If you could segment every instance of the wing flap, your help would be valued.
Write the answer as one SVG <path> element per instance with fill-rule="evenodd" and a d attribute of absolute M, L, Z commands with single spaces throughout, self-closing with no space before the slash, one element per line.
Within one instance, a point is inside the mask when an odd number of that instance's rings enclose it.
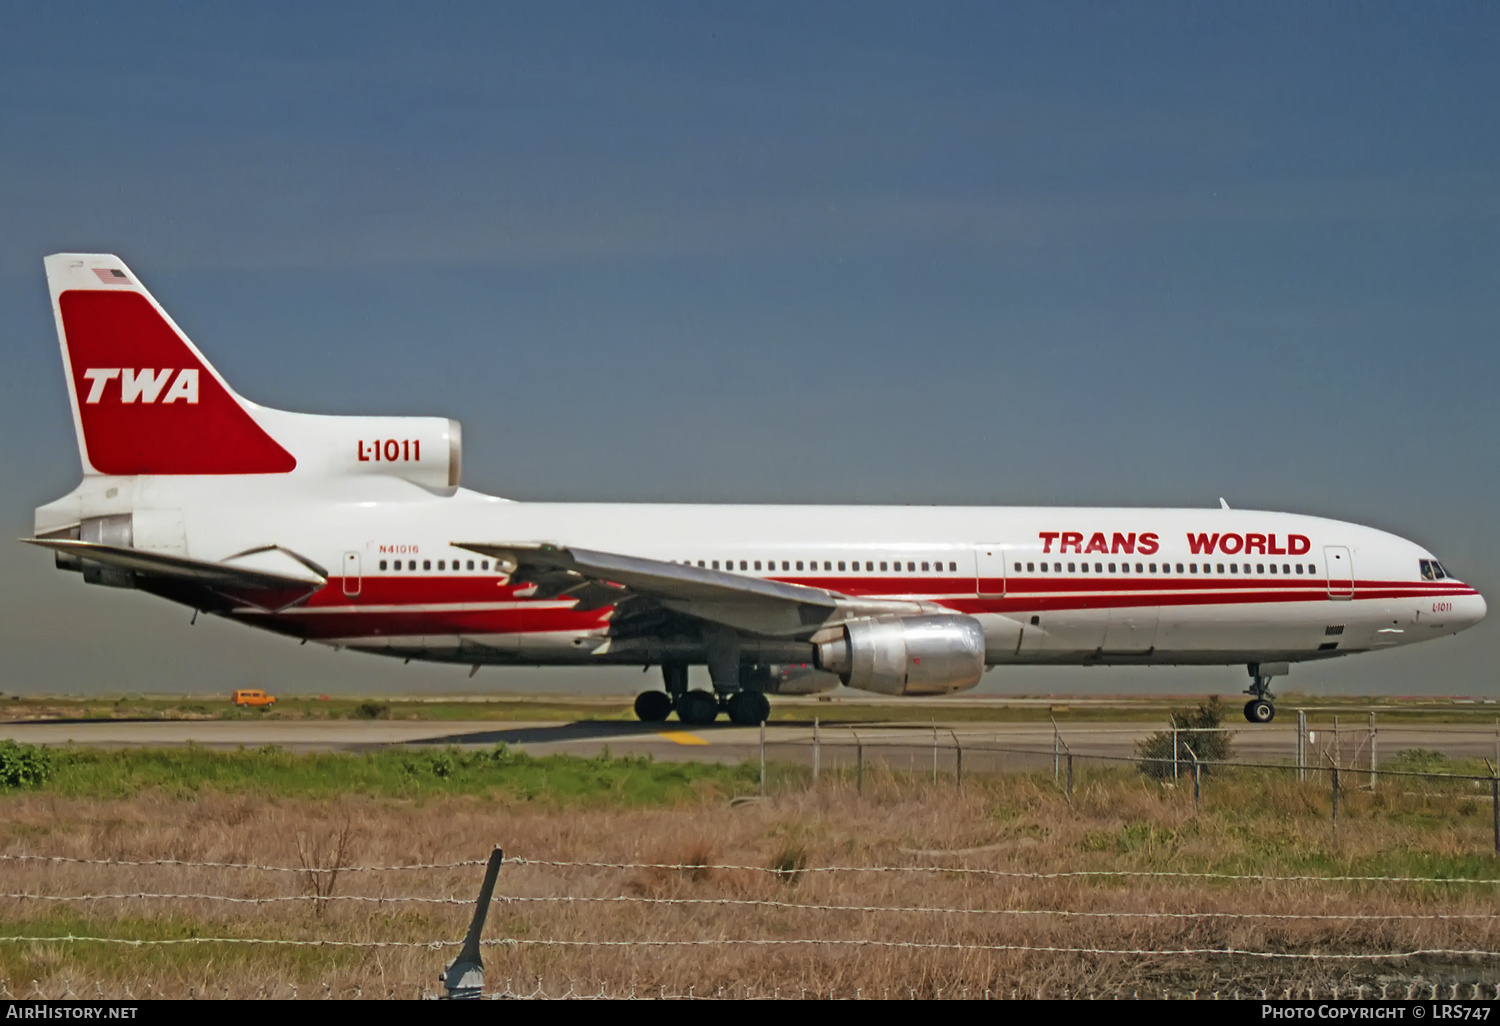
<path fill-rule="evenodd" d="M 827 590 L 676 563 L 543 543 L 454 543 L 459 547 L 494 558 L 513 567 L 512 579 L 524 582 L 534 581 L 551 593 L 579 595 L 580 600 L 603 606 L 632 594 L 653 597 L 672 610 L 753 632 L 778 635 L 795 634 L 822 623 L 834 615 L 843 597 Z"/>

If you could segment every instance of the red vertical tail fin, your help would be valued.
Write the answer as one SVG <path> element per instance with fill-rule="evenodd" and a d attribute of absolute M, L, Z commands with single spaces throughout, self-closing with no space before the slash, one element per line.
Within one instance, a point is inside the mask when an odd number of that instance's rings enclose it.
<path fill-rule="evenodd" d="M 44 259 L 85 473 L 114 475 L 208 475 L 289 473 L 297 460 L 263 429 L 251 412 L 251 405 L 236 395 L 118 257 L 105 254 L 57 254 Z"/>

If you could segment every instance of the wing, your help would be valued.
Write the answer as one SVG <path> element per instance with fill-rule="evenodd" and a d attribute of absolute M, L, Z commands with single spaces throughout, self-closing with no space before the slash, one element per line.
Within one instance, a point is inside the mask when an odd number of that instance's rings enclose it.
<path fill-rule="evenodd" d="M 492 557 L 511 567 L 512 581 L 536 583 L 540 596 L 577 598 L 584 609 L 620 604 L 632 599 L 645 599 L 673 611 L 763 636 L 806 638 L 821 628 L 855 617 L 889 613 L 910 613 L 938 611 L 931 603 L 906 600 L 865 599 L 823 589 L 665 561 L 567 547 L 550 543 L 453 543 L 459 547 Z"/>
<path fill-rule="evenodd" d="M 512 581 L 535 583 L 548 597 L 575 596 L 585 608 L 616 604 L 634 596 L 645 596 L 674 611 L 760 634 L 786 636 L 809 633 L 836 616 L 844 596 L 826 590 L 664 561 L 565 547 L 553 544 L 454 543 L 460 547 L 493 557 L 514 568 L 511 573 Z"/>
<path fill-rule="evenodd" d="M 298 604 L 327 584 L 327 571 L 307 559 L 277 546 L 267 546 L 236 554 L 223 562 L 216 563 L 151 551 L 64 538 L 31 538 L 22 540 L 82 562 L 171 582 L 206 587 L 239 602 L 273 612 Z"/>

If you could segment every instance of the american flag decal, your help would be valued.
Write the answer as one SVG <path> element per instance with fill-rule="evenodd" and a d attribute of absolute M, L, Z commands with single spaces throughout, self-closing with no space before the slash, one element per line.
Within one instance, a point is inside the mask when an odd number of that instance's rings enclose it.
<path fill-rule="evenodd" d="M 94 268 L 93 271 L 100 280 L 106 284 L 131 284 L 130 280 L 124 272 L 120 270 L 107 268 Z"/>

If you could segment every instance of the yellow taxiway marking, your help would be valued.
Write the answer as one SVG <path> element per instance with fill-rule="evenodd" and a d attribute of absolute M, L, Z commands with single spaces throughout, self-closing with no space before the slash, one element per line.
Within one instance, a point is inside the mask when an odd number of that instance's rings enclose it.
<path fill-rule="evenodd" d="M 671 730 L 660 730 L 658 735 L 681 745 L 708 745 L 709 742 L 694 734 L 685 731 Z"/>

